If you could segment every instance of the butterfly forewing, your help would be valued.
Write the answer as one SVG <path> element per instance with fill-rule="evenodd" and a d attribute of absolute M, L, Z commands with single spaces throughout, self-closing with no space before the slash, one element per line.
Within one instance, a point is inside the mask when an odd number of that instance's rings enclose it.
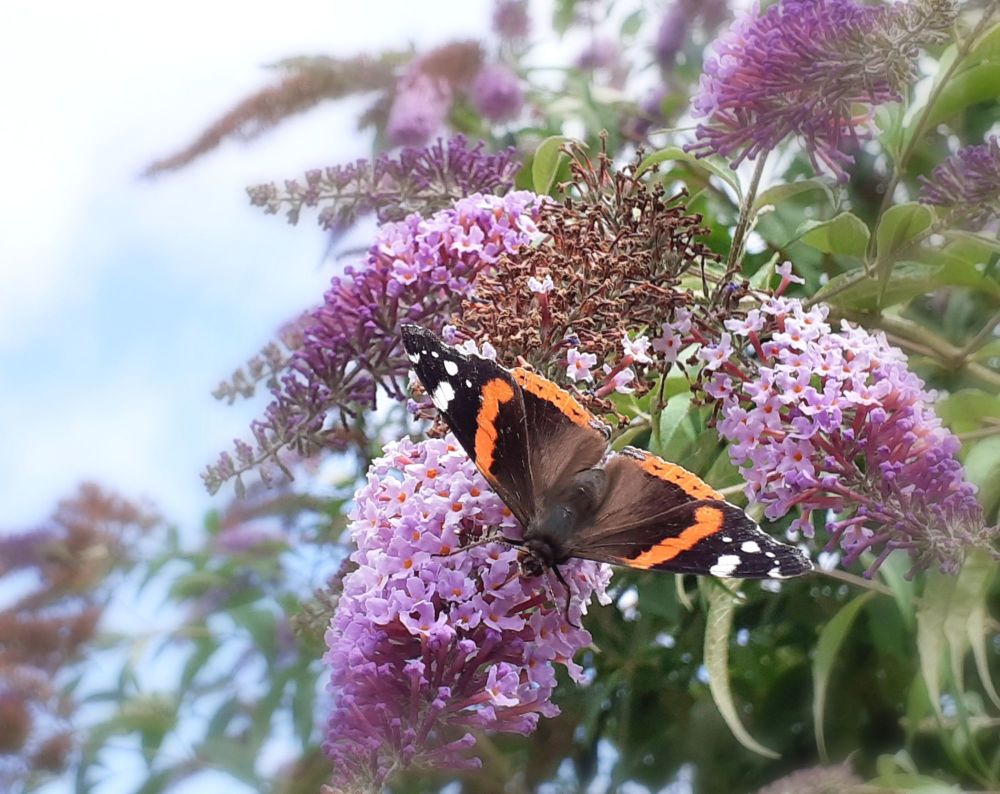
<path fill-rule="evenodd" d="M 435 335 L 417 326 L 403 326 L 403 342 L 414 371 L 455 436 L 494 489 L 525 527 L 534 513 L 534 493 L 528 456 L 528 438 L 521 390 L 508 371 L 488 359 L 473 355 L 465 355 L 441 342 Z"/>
<path fill-rule="evenodd" d="M 521 389 L 529 438 L 529 463 L 536 493 L 542 496 L 558 491 L 561 485 L 575 474 L 597 466 L 607 452 L 608 428 L 599 422 L 568 393 L 547 380 L 528 370 L 517 368 L 510 373 Z"/>

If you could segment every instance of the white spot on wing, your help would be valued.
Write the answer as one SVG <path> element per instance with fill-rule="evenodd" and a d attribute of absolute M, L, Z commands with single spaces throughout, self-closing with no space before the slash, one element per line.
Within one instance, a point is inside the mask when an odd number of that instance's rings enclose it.
<path fill-rule="evenodd" d="M 737 555 L 721 555 L 717 560 L 716 564 L 710 567 L 709 573 L 718 577 L 725 577 L 730 575 L 736 570 L 742 559 Z"/>
<path fill-rule="evenodd" d="M 431 395 L 432 402 L 440 411 L 445 411 L 455 395 L 454 388 L 446 381 L 442 381 L 437 387 Z"/>
<path fill-rule="evenodd" d="M 722 538 L 723 542 L 727 543 L 731 543 L 733 539 L 729 536 L 723 536 Z"/>
<path fill-rule="evenodd" d="M 439 355 L 438 351 L 431 351 L 431 355 L 435 358 L 440 358 L 440 353 Z"/>
<path fill-rule="evenodd" d="M 751 540 L 749 541 L 745 541 L 741 546 L 741 551 L 748 553 L 758 553 L 761 551 L 760 547 L 756 541 Z"/>
<path fill-rule="evenodd" d="M 420 361 L 421 355 L 418 351 L 415 353 L 408 354 L 409 359 L 413 364 L 417 364 Z"/>
<path fill-rule="evenodd" d="M 789 578 L 781 574 L 780 565 L 777 565 L 768 571 L 767 576 L 771 578 L 780 579 Z"/>
<path fill-rule="evenodd" d="M 453 376 L 457 375 L 458 371 L 458 366 L 455 362 L 447 359 L 444 363 L 444 368 L 448 375 Z"/>
<path fill-rule="evenodd" d="M 471 388 L 473 384 L 472 383 L 470 379 L 466 379 L 465 382 L 465 384 L 467 388 Z"/>
<path fill-rule="evenodd" d="M 769 552 L 765 552 L 765 556 L 772 559 L 776 556 L 774 552 L 767 551 Z"/>

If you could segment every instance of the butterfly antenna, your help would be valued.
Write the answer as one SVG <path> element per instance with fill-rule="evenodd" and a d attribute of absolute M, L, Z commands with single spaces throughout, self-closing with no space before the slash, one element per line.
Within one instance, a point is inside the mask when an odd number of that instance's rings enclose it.
<path fill-rule="evenodd" d="M 569 586 L 562 575 L 561 571 L 557 565 L 553 565 L 552 567 L 557 579 L 564 587 L 566 594 L 566 599 L 564 609 L 564 614 L 567 621 L 571 627 L 579 629 L 581 626 L 574 623 L 571 618 L 569 610 L 571 603 L 571 591 Z"/>

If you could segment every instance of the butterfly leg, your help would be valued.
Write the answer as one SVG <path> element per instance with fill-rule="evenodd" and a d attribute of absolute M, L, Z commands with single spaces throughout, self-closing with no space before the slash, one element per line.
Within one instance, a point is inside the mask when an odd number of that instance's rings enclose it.
<path fill-rule="evenodd" d="M 488 533 L 476 541 L 462 545 L 446 553 L 437 553 L 430 555 L 433 557 L 446 557 L 469 550 L 476 547 L 490 543 L 500 543 L 511 547 L 521 545 L 521 541 L 514 540 L 506 538 L 499 530 Z"/>

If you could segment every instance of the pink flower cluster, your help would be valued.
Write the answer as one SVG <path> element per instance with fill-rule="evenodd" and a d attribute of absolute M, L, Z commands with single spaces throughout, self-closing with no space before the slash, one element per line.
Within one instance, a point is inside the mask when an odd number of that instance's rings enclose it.
<path fill-rule="evenodd" d="M 610 568 L 578 560 L 561 567 L 570 591 L 569 621 L 564 613 L 566 592 L 553 575 L 527 579 L 520 574 L 516 549 L 495 541 L 465 549 L 461 548 L 496 532 L 517 539 L 522 529 L 451 436 L 415 443 L 405 440 L 389 445 L 368 472 L 368 483 L 356 495 L 349 529 L 358 549 L 350 557 L 356 568 L 344 578 L 342 595 L 326 638 L 334 704 L 325 747 L 335 763 L 338 782 L 353 781 L 345 790 L 379 790 L 396 769 L 416 763 L 455 768 L 479 763 L 465 754 L 474 743 L 470 728 L 530 733 L 540 717 L 559 713 L 550 699 L 555 683 L 555 664 L 562 664 L 576 681 L 584 680 L 583 671 L 572 656 L 591 641 L 588 631 L 576 627 L 593 596 L 606 603 Z"/>
<path fill-rule="evenodd" d="M 764 504 L 767 518 L 778 519 L 797 506 L 802 512 L 792 528 L 811 537 L 813 512 L 823 517 L 833 540 L 844 548 L 848 564 L 868 549 L 875 554 L 871 572 L 895 549 L 907 549 L 917 569 L 935 562 L 944 570 L 955 570 L 969 544 L 982 544 L 993 531 L 984 527 L 982 510 L 956 456 L 960 441 L 943 426 L 931 408 L 935 396 L 925 390 L 923 382 L 907 368 L 905 354 L 887 343 L 885 337 L 845 323 L 835 332 L 827 322 L 827 307 L 804 308 L 798 300 L 773 298 L 741 319 L 729 319 L 719 342 L 701 347 L 698 356 L 704 361 L 704 390 L 721 405 L 720 434 L 730 442 L 729 456 L 747 482 L 747 497 Z M 753 351 L 755 359 L 737 353 Z"/>

